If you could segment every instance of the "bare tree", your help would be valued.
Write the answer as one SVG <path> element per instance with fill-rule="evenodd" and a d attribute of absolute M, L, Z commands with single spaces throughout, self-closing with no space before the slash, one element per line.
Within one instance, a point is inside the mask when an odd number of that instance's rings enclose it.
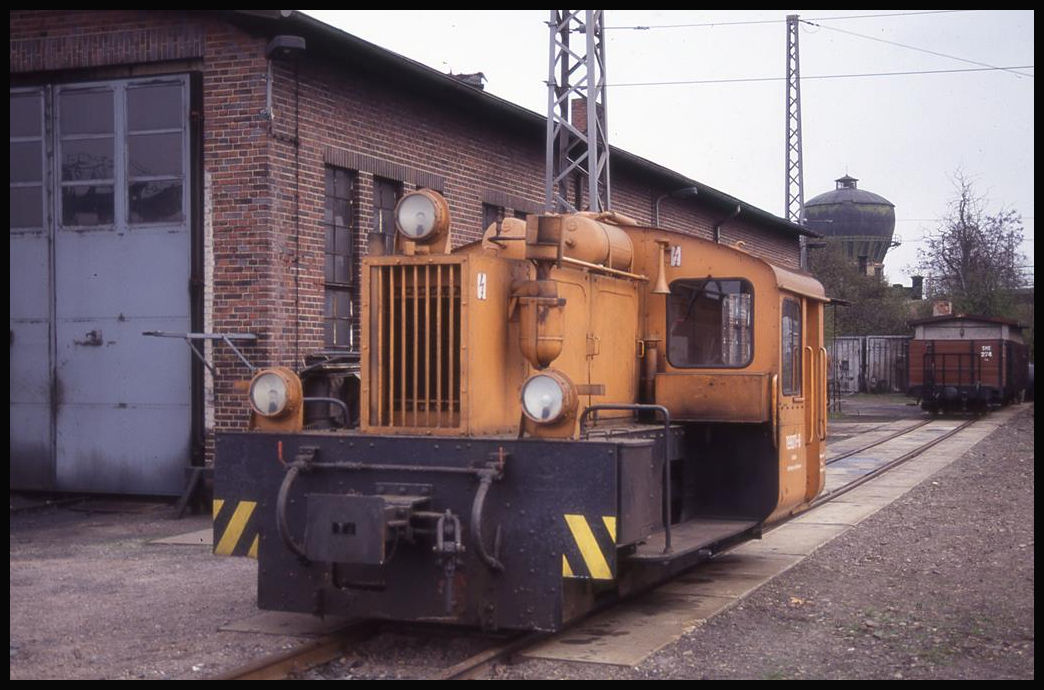
<path fill-rule="evenodd" d="M 956 312 L 987 316 L 1012 316 L 1013 306 L 1012 291 L 1024 284 L 1018 268 L 1026 259 L 1018 250 L 1023 239 L 1022 217 L 1013 209 L 1003 209 L 993 214 L 986 212 L 986 199 L 976 194 L 972 184 L 960 170 L 954 176 L 956 198 L 950 203 L 950 211 L 936 230 L 928 232 L 925 248 L 918 250 L 919 269 L 928 276 L 928 292 L 930 297 L 950 299 Z"/>

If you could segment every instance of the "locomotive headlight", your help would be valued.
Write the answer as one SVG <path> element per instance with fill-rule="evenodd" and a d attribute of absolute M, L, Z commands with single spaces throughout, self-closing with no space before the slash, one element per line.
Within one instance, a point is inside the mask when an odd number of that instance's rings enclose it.
<path fill-rule="evenodd" d="M 249 391 L 250 405 L 256 413 L 264 417 L 273 418 L 295 410 L 300 406 L 302 398 L 302 390 L 300 380 L 291 370 L 281 367 L 263 369 L 255 375 L 250 384 Z"/>
<path fill-rule="evenodd" d="M 444 197 L 430 189 L 420 189 L 406 195 L 396 204 L 395 217 L 397 229 L 404 238 L 417 242 L 426 242 L 443 234 L 448 230 L 449 220 L 448 205 Z"/>
<path fill-rule="evenodd" d="M 521 396 L 523 413 L 532 421 L 546 424 L 560 421 L 567 415 L 575 412 L 578 401 L 575 388 L 570 380 L 561 372 L 554 370 L 547 370 L 531 377 L 523 384 Z"/>

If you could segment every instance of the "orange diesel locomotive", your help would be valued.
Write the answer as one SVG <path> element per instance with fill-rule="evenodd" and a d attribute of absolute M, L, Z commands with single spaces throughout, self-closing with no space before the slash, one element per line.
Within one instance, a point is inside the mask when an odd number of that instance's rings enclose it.
<path fill-rule="evenodd" d="M 734 247 L 645 226 L 614 213 L 543 214 L 493 223 L 482 240 L 450 251 L 448 203 L 434 191 L 421 190 L 405 195 L 396 208 L 398 234 L 393 252 L 362 260 L 362 338 L 357 428 L 305 430 L 301 380 L 285 367 L 260 370 L 250 383 L 251 429 L 217 434 L 215 461 L 215 542 L 217 551 L 250 553 L 259 559 L 259 607 L 266 609 L 515 629 L 554 630 L 600 601 L 669 577 L 741 539 L 758 536 L 764 524 L 803 509 L 823 489 L 826 400 L 822 286 L 808 274 L 774 265 Z"/>

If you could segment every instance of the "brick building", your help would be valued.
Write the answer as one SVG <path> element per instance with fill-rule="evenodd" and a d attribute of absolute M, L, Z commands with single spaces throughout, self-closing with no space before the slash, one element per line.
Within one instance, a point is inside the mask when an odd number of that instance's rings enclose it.
<path fill-rule="evenodd" d="M 311 352 L 355 349 L 358 258 L 391 229 L 390 213 L 402 192 L 426 186 L 445 194 L 454 216 L 454 245 L 474 240 L 497 214 L 520 215 L 543 210 L 545 119 L 460 79 L 437 72 L 294 11 L 10 11 L 11 161 L 11 488 L 176 495 L 184 482 L 184 466 L 203 462 L 213 428 L 240 428 L 247 415 L 239 386 L 250 372 L 229 346 L 205 342 L 213 374 L 177 338 L 145 337 L 142 332 L 252 334 L 257 339 L 233 341 L 251 363 L 300 367 Z M 613 209 L 649 224 L 658 211 L 661 225 L 732 243 L 785 266 L 798 267 L 800 227 L 634 155 L 612 149 Z M 684 200 L 665 195 L 695 185 L 700 193 Z"/>

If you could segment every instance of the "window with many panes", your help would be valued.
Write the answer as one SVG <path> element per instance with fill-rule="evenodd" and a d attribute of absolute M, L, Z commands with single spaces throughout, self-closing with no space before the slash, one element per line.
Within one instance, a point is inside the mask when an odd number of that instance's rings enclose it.
<path fill-rule="evenodd" d="M 43 228 L 44 222 L 44 191 L 43 186 L 44 152 L 44 94 L 40 88 L 22 91 L 12 91 L 10 95 L 10 187 L 9 206 L 11 231 Z"/>
<path fill-rule="evenodd" d="M 115 222 L 116 166 L 115 100 L 116 92 L 112 85 L 94 88 L 61 89 L 58 96 L 60 167 L 60 182 L 61 224 L 66 227 L 83 227 L 111 225 Z"/>
<path fill-rule="evenodd" d="M 383 178 L 374 177 L 374 214 L 372 222 L 371 243 L 375 239 L 383 244 L 383 249 L 386 254 L 392 253 L 394 246 L 394 239 L 396 231 L 394 215 L 395 206 L 402 195 L 402 183 L 397 181 Z"/>
<path fill-rule="evenodd" d="M 125 81 L 58 87 L 56 93 L 59 171 L 58 179 L 60 208 L 58 216 L 63 227 L 132 226 L 154 224 L 180 224 L 186 219 L 187 197 L 185 179 L 188 151 L 184 129 L 187 121 L 187 85 L 184 78 L 161 78 L 142 82 Z"/>
<path fill-rule="evenodd" d="M 745 280 L 728 278 L 712 278 L 700 280 L 683 280 L 672 282 L 668 299 L 668 359 L 674 367 L 744 367 L 751 362 L 753 322 L 751 285 Z"/>
<path fill-rule="evenodd" d="M 185 172 L 188 166 L 188 103 L 187 78 L 175 77 L 62 85 L 10 90 L 10 226 L 13 231 L 43 228 L 53 206 L 56 223 L 64 228 L 121 229 L 160 224 L 184 224 L 188 218 L 188 194 Z M 45 147 L 45 141 L 55 141 L 55 148 Z M 54 169 L 54 176 L 43 174 Z"/>
<path fill-rule="evenodd" d="M 183 196 L 184 163 L 181 148 L 183 119 L 181 90 L 172 85 L 158 84 L 143 84 L 126 89 L 127 119 L 126 128 L 127 150 L 127 205 L 129 220 L 131 224 L 180 222 L 185 217 L 181 200 Z"/>
<path fill-rule="evenodd" d="M 781 345 L 781 381 L 782 393 L 786 395 L 801 395 L 802 389 L 802 316 L 801 305 L 799 301 L 789 297 L 783 299 L 781 309 L 782 314 L 781 325 L 782 340 Z"/>
<path fill-rule="evenodd" d="M 324 283 L 325 287 L 324 340 L 326 348 L 355 351 L 355 303 L 356 299 L 355 254 L 355 239 L 358 235 L 355 211 L 357 179 L 355 172 L 329 166 L 325 169 L 325 210 L 323 223 L 325 231 L 325 252 Z"/>

